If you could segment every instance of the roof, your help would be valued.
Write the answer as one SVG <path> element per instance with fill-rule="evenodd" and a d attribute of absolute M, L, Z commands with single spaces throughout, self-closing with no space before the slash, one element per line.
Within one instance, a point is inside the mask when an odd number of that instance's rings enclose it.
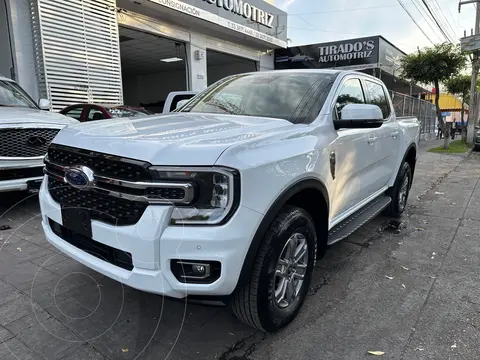
<path fill-rule="evenodd" d="M 444 112 L 448 112 L 461 111 L 462 107 L 462 101 L 453 95 L 450 94 L 440 93 L 439 104 L 440 110 Z M 430 101 L 435 102 L 435 94 L 429 93 L 425 95 L 425 99 Z M 468 105 L 465 104 L 465 108 L 468 112 Z"/>

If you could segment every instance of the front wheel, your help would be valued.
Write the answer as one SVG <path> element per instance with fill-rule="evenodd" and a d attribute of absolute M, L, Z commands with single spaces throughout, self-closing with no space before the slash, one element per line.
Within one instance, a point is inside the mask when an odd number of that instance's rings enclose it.
<path fill-rule="evenodd" d="M 256 258 L 249 282 L 243 287 L 235 291 L 232 302 L 232 309 L 235 315 L 245 323 L 262 331 L 273 332 L 283 327 L 292 321 L 298 313 L 307 295 L 311 280 L 316 257 L 317 242 L 314 224 L 309 214 L 303 209 L 287 205 L 281 212 L 272 224 L 264 237 Z"/>
<path fill-rule="evenodd" d="M 406 207 L 407 202 L 410 189 L 412 181 L 412 169 L 408 162 L 404 162 L 401 167 L 396 179 L 394 186 L 389 189 L 386 193 L 393 199 L 389 206 L 386 210 L 386 215 L 394 217 L 400 217 L 403 213 Z"/>

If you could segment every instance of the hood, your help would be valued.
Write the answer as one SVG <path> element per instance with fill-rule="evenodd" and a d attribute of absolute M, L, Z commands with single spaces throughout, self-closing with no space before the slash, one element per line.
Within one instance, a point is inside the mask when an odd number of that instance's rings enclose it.
<path fill-rule="evenodd" d="M 233 145 L 246 142 L 256 138 L 261 139 L 271 135 L 291 128 L 293 124 L 285 120 L 243 116 L 211 114 L 185 113 L 174 113 L 169 115 L 151 116 L 132 119 L 113 119 L 81 124 L 62 129 L 55 139 L 54 143 L 86 149 L 104 153 L 147 161 L 155 165 L 185 166 L 192 165 L 213 165 L 224 150 Z"/>
<path fill-rule="evenodd" d="M 0 107 L 0 126 L 9 125 L 29 124 L 56 125 L 63 126 L 80 123 L 76 120 L 65 116 L 61 114 L 32 108 L 12 107 Z"/>

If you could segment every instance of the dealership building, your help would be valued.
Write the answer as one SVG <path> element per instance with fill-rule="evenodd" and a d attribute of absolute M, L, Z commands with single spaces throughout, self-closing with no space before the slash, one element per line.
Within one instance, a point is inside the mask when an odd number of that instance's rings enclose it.
<path fill-rule="evenodd" d="M 275 52 L 275 69 L 302 69 L 306 68 L 319 69 L 348 69 L 360 71 L 380 78 L 386 85 L 389 90 L 404 94 L 413 95 L 418 95 L 426 91 L 422 87 L 413 85 L 399 77 L 401 66 L 400 61 L 406 54 L 387 40 L 381 36 L 368 37 L 323 43 L 322 43 L 278 49 Z"/>
<path fill-rule="evenodd" d="M 0 74 L 13 78 L 35 99 L 49 98 L 57 111 L 73 103 L 86 102 L 113 104 L 143 105 L 160 108 L 169 92 L 185 90 L 200 91 L 212 83 L 228 75 L 252 71 L 274 69 L 273 49 L 287 47 L 287 14 L 271 4 L 271 0 L 47 0 L 0 0 L 0 33 L 4 34 L 0 39 Z"/>

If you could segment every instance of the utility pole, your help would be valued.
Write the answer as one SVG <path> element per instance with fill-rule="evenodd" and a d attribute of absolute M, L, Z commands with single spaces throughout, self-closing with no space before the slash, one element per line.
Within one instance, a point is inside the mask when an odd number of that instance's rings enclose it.
<path fill-rule="evenodd" d="M 476 86 L 477 88 L 477 78 L 479 70 L 479 61 L 480 63 L 479 54 L 480 48 L 477 44 L 471 49 L 473 53 L 472 66 L 472 76 L 470 96 L 469 113 L 468 122 L 467 137 L 467 141 L 469 144 L 473 144 L 473 139 L 475 130 L 475 126 L 477 125 L 478 118 L 477 105 Z M 476 4 L 476 13 L 475 28 L 473 36 L 471 38 L 473 43 L 478 42 L 478 36 L 480 36 L 480 0 L 466 0 L 464 1 L 460 1 L 459 6 L 459 13 L 460 13 L 462 5 L 471 4 Z"/>

